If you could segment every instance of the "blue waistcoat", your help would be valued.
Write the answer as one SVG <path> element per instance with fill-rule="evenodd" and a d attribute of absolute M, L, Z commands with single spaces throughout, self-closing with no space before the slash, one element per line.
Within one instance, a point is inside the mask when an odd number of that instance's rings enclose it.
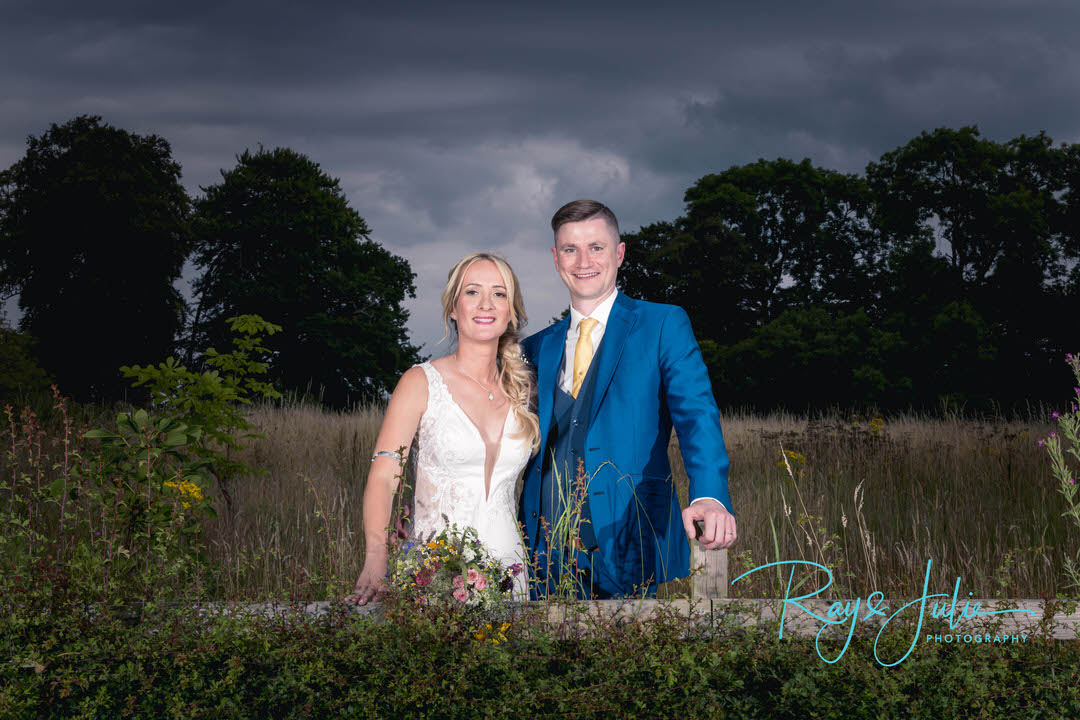
<path fill-rule="evenodd" d="M 586 415 L 590 407 L 596 377 L 594 361 L 590 366 L 576 399 L 556 385 L 554 391 L 552 428 L 546 444 L 548 450 L 544 459 L 541 486 L 541 512 L 552 529 L 564 510 L 563 499 L 572 497 L 573 491 L 577 486 L 577 474 L 578 458 L 585 459 Z M 586 549 L 594 548 L 597 544 L 593 529 L 589 504 L 589 493 L 585 493 L 579 529 L 581 541 Z"/>

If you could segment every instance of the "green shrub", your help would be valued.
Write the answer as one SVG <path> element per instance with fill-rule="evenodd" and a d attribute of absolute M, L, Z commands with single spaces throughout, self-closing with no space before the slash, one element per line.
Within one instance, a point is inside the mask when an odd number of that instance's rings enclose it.
<path fill-rule="evenodd" d="M 134 378 L 133 387 L 147 386 L 153 405 L 179 418 L 188 425 L 202 431 L 196 442 L 199 453 L 207 462 L 231 508 L 232 502 L 228 490 L 229 482 L 237 476 L 258 474 L 258 469 L 232 456 L 247 438 L 262 438 L 261 434 L 251 432 L 255 426 L 245 417 L 245 407 L 251 404 L 253 398 L 277 399 L 282 395 L 270 385 L 257 377 L 267 372 L 268 363 L 264 359 L 269 350 L 262 344 L 262 334 L 272 335 L 281 330 L 280 326 L 267 322 L 257 315 L 244 315 L 226 320 L 234 335 L 234 351 L 225 355 L 210 347 L 204 353 L 205 370 L 200 373 L 189 370 L 172 357 L 156 366 L 124 366 L 120 370 L 125 377 Z"/>

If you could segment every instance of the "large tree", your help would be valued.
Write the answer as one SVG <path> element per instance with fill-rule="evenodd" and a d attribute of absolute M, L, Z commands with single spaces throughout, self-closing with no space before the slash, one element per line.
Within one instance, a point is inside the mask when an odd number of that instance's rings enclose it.
<path fill-rule="evenodd" d="M 702 177 L 685 194 L 686 214 L 674 222 L 653 224 L 625 237 L 628 255 L 620 276 L 621 286 L 631 294 L 684 306 L 693 319 L 697 334 L 723 344 L 736 343 L 789 309 L 816 306 L 849 313 L 874 302 L 874 278 L 881 255 L 869 218 L 871 200 L 868 188 L 862 178 L 812 166 L 808 159 L 798 163 L 782 158 L 771 161 L 763 160 Z"/>
<path fill-rule="evenodd" d="M 206 270 L 194 285 L 198 301 L 191 348 L 227 345 L 225 319 L 242 314 L 257 314 L 285 328 L 275 337 L 269 377 L 286 389 L 311 390 L 332 405 L 341 406 L 391 390 L 399 374 L 417 360 L 417 351 L 406 335 L 407 311 L 401 306 L 406 297 L 414 297 L 413 274 L 407 262 L 372 241 L 367 223 L 348 204 L 337 180 L 324 173 L 317 163 L 287 148 L 242 153 L 235 168 L 222 172 L 222 182 L 204 189 L 206 195 L 196 203 L 197 263 Z"/>
<path fill-rule="evenodd" d="M 62 125 L 53 124 L 41 137 L 30 136 L 25 157 L 0 174 L 0 288 L 6 296 L 18 293 L 22 329 L 38 339 L 37 356 L 65 393 L 81 399 L 118 398 L 128 384 L 120 378 L 119 366 L 157 360 L 170 352 L 184 321 L 184 301 L 174 286 L 190 248 L 188 227 L 189 199 L 180 182 L 180 167 L 172 158 L 169 143 L 156 135 L 140 136 L 105 124 L 98 116 L 80 116 Z"/>
<path fill-rule="evenodd" d="M 949 308 L 966 308 L 955 317 L 980 317 L 981 357 L 993 359 L 982 380 L 982 394 L 1009 405 L 1031 397 L 1046 397 L 1056 382 L 1064 380 L 1060 360 L 1079 330 L 1076 311 L 1067 305 L 1078 298 L 1069 281 L 1069 271 L 1078 263 L 1077 240 L 1080 235 L 1071 206 L 1077 174 L 1075 150 L 1055 147 L 1045 133 L 1001 143 L 982 137 L 976 127 L 944 128 L 924 133 L 868 166 L 867 176 L 876 197 L 878 226 L 891 241 L 892 255 L 886 291 L 893 324 L 899 329 L 898 314 L 902 313 L 907 327 L 903 332 L 914 344 L 925 343 Z M 953 363 L 944 385 L 970 385 L 973 368 Z M 938 297 L 932 304 L 919 303 L 919 287 L 933 286 Z M 944 271 L 912 277 L 913 267 L 939 267 Z"/>

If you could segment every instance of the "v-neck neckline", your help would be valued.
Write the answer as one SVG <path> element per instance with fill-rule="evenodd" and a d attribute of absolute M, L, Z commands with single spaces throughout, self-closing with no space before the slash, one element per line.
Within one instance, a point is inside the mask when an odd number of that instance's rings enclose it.
<path fill-rule="evenodd" d="M 480 428 L 454 397 L 442 373 L 433 363 L 427 363 L 437 375 L 451 403 L 465 419 L 467 423 L 475 431 L 485 449 L 484 466 L 485 504 L 490 496 L 490 485 L 492 476 L 501 454 L 502 441 L 506 431 L 506 426 L 509 420 L 511 407 L 508 399 L 506 408 L 498 440 L 495 445 L 496 451 L 491 467 L 491 475 L 487 470 L 489 445 Z"/>

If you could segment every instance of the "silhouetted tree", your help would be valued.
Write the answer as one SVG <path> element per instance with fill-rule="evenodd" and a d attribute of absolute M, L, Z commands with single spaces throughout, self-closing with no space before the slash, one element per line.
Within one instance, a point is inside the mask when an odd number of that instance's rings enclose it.
<path fill-rule="evenodd" d="M 326 402 L 339 406 L 391 390 L 400 374 L 417 360 L 417 349 L 409 343 L 406 331 L 407 311 L 401 306 L 407 296 L 414 297 L 413 274 L 407 262 L 373 242 L 364 219 L 348 205 L 338 183 L 306 156 L 284 148 L 242 153 L 235 168 L 222 172 L 222 182 L 204 189 L 206 196 L 196 203 L 197 248 L 194 259 L 206 272 L 194 283 L 198 304 L 191 348 L 227 345 L 226 318 L 256 313 L 284 328 L 275 338 L 269 378 L 286 389 L 321 391 Z"/>
<path fill-rule="evenodd" d="M 41 137 L 30 136 L 25 157 L 0 174 L 0 290 L 19 294 L 20 328 L 38 338 L 37 355 L 65 394 L 81 399 L 117 398 L 127 385 L 118 372 L 121 365 L 150 361 L 168 355 L 184 320 L 185 304 L 174 286 L 190 248 L 188 225 L 189 199 L 180 182 L 180 167 L 172 158 L 169 143 L 157 135 L 141 136 L 105 124 L 98 116 L 80 116 L 62 125 L 53 124 Z"/>
<path fill-rule="evenodd" d="M 1060 374 L 1054 371 L 1078 327 L 1076 311 L 1068 312 L 1069 270 L 1080 256 L 1075 246 L 1080 228 L 1069 223 L 1071 151 L 1055 147 L 1045 134 L 998 143 L 982 137 L 974 126 L 956 130 L 944 128 L 925 133 L 868 166 L 867 175 L 877 201 L 879 227 L 893 242 L 893 253 L 907 261 L 891 263 L 887 305 L 892 314 L 903 313 L 909 326 L 903 333 L 912 339 L 931 336 L 943 310 L 951 309 L 952 317 L 980 318 L 982 351 L 974 355 L 993 362 L 977 368 L 954 362 L 943 385 L 959 388 L 981 375 L 979 396 L 1010 404 L 1051 391 Z M 938 296 L 933 303 L 919 305 L 917 288 L 928 278 L 910 277 L 914 255 L 925 256 L 918 264 L 928 268 L 932 258 L 943 261 L 946 272 L 934 272 L 931 282 Z"/>

